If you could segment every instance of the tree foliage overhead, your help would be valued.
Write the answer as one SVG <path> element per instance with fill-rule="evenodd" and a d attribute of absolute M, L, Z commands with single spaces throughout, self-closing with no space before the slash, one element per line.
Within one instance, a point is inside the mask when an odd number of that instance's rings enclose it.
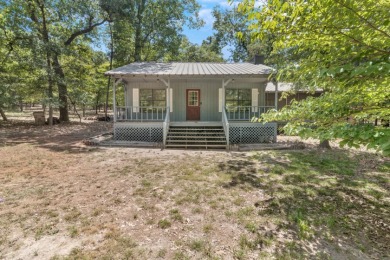
<path fill-rule="evenodd" d="M 220 49 L 228 48 L 231 54 L 229 59 L 235 62 L 251 61 L 255 55 L 263 55 L 268 57 L 271 51 L 270 36 L 261 40 L 252 37 L 248 21 L 248 14 L 244 12 L 240 12 L 235 6 L 230 9 L 224 9 L 217 5 L 213 10 L 213 16 L 215 20 L 213 24 L 213 30 L 216 30 L 213 36 L 214 42 L 218 45 Z"/>
<path fill-rule="evenodd" d="M 56 86 L 58 90 L 58 96 L 60 111 L 60 119 L 63 121 L 69 121 L 68 110 L 68 91 L 69 79 L 65 73 L 65 69 L 63 66 L 63 60 L 67 55 L 71 55 L 74 47 L 85 42 L 90 42 L 97 32 L 95 29 L 106 22 L 109 18 L 107 14 L 100 8 L 98 0 L 94 1 L 61 1 L 27 0 L 25 1 L 16 0 L 3 2 L 1 6 L 2 15 L 4 18 L 3 27 L 4 34 L 8 31 L 13 33 L 7 36 L 8 45 L 24 46 L 32 52 L 34 61 L 38 68 L 43 68 L 46 72 L 48 88 L 48 97 L 52 103 L 53 87 Z"/>
<path fill-rule="evenodd" d="M 240 3 L 239 9 L 247 15 L 251 22 L 250 28 L 255 38 L 263 39 L 272 33 L 274 38 L 272 56 L 272 62 L 278 67 L 277 80 L 293 82 L 298 86 L 310 89 L 321 88 L 326 92 L 320 97 L 308 99 L 285 108 L 279 112 L 266 115 L 265 120 L 289 120 L 285 130 L 305 137 L 312 136 L 322 139 L 342 138 L 341 145 L 357 146 L 362 145 L 380 149 L 389 155 L 390 151 L 390 133 L 388 128 L 365 123 L 390 119 L 390 34 L 389 1 L 381 0 L 352 1 L 348 0 L 319 0 L 307 1 L 303 0 L 285 1 L 280 0 L 270 1 L 259 7 L 254 6 L 255 1 L 245 0 Z"/>
<path fill-rule="evenodd" d="M 203 41 L 201 45 L 194 44 L 190 42 L 185 36 L 181 43 L 177 56 L 167 56 L 164 58 L 168 61 L 191 62 L 224 62 L 221 51 L 219 47 L 215 42 L 213 37 L 208 37 L 208 39 Z"/>
<path fill-rule="evenodd" d="M 182 32 L 184 24 L 192 28 L 197 28 L 202 25 L 202 21 L 198 17 L 199 6 L 196 0 L 121 0 L 113 1 L 102 1 L 102 7 L 112 13 L 114 37 L 114 49 L 117 65 L 123 65 L 133 62 L 162 60 L 166 56 L 177 56 L 180 45 L 183 38 Z"/>

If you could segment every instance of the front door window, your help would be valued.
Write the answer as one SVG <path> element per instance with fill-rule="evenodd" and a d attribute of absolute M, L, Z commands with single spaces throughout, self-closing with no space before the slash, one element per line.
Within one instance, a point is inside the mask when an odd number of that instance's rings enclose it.
<path fill-rule="evenodd" d="M 199 106 L 199 100 L 198 96 L 199 92 L 197 91 L 188 91 L 188 106 Z"/>

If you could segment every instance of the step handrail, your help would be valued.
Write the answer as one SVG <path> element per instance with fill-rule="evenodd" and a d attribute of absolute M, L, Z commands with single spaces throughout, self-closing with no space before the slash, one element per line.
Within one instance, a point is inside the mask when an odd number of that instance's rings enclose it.
<path fill-rule="evenodd" d="M 227 118 L 226 112 L 226 108 L 224 109 L 222 109 L 222 122 L 225 134 L 227 147 L 229 147 L 229 122 Z"/>
<path fill-rule="evenodd" d="M 163 148 L 165 148 L 168 134 L 169 130 L 170 118 L 170 109 L 168 105 L 166 112 L 167 111 L 165 119 L 163 123 Z"/>

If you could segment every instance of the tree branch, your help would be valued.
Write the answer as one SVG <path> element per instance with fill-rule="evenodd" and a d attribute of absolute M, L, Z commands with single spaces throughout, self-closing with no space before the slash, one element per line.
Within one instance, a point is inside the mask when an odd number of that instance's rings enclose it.
<path fill-rule="evenodd" d="M 106 19 L 105 19 L 100 22 L 93 24 L 92 23 L 92 17 L 90 17 L 89 21 L 89 25 L 88 27 L 73 33 L 65 42 L 65 46 L 67 46 L 71 44 L 75 38 L 81 35 L 91 32 L 94 28 L 103 24 L 108 20 Z"/>
<path fill-rule="evenodd" d="M 349 6 L 341 2 L 336 0 L 337 3 L 343 7 L 349 10 L 357 16 L 363 21 L 370 27 L 375 30 L 378 31 L 386 36 L 386 37 L 390 38 L 390 35 L 386 32 L 380 29 L 365 18 L 361 15 L 355 10 Z"/>

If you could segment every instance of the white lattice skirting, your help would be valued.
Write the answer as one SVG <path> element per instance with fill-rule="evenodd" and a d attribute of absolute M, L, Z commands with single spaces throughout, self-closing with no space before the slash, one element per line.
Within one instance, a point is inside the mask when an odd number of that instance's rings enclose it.
<path fill-rule="evenodd" d="M 276 142 L 277 128 L 277 123 L 258 124 L 260 123 L 231 123 L 229 130 L 229 140 L 231 144 L 242 144 L 257 143 L 261 143 Z"/>
<path fill-rule="evenodd" d="M 163 142 L 163 127 L 161 126 L 138 126 L 120 125 L 116 125 L 114 128 L 114 140 L 123 141 L 129 141 L 150 142 Z"/>

